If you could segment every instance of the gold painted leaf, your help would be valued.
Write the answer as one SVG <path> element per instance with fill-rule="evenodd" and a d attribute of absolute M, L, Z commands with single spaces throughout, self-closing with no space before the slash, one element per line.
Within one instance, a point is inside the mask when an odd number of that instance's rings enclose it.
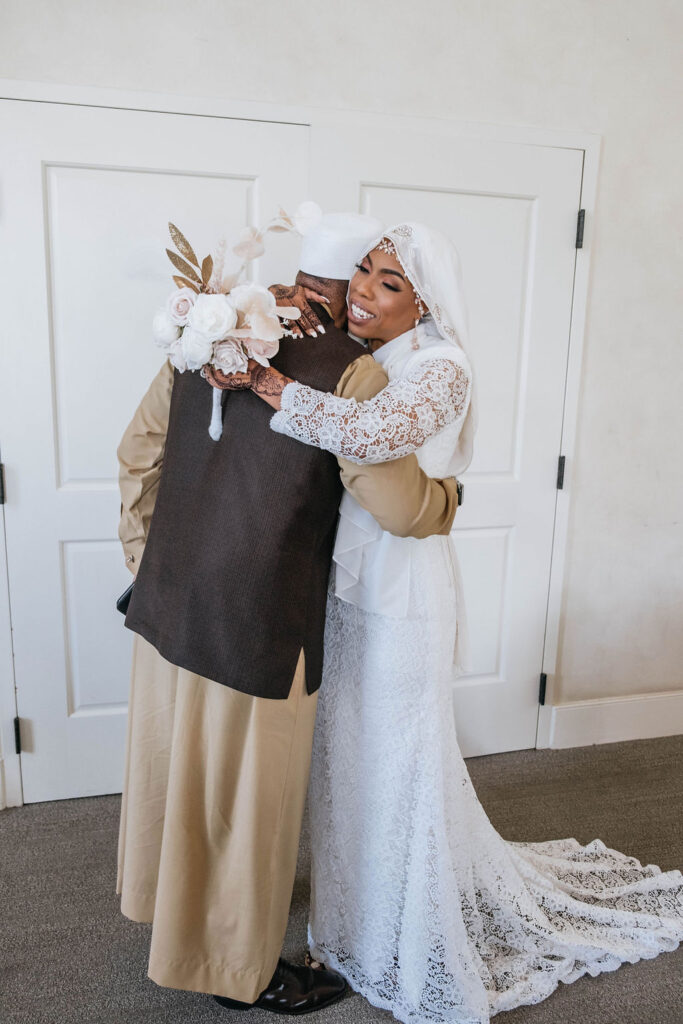
<path fill-rule="evenodd" d="M 203 261 L 201 267 L 201 271 L 202 281 L 205 286 L 209 283 L 213 270 L 213 260 L 211 255 L 207 255 Z"/>
<path fill-rule="evenodd" d="M 170 250 L 166 249 L 167 255 L 172 263 L 181 273 L 197 283 L 198 284 L 202 283 L 201 279 L 193 267 L 174 252 Z"/>
<path fill-rule="evenodd" d="M 176 284 L 178 288 L 188 287 L 195 292 L 199 294 L 199 289 L 196 284 L 189 280 L 181 276 L 174 275 L 173 280 Z"/>
<path fill-rule="evenodd" d="M 198 267 L 199 263 L 193 249 L 185 237 L 173 223 L 169 222 L 168 225 L 170 234 L 174 244 L 178 250 L 179 253 L 193 264 Z"/>

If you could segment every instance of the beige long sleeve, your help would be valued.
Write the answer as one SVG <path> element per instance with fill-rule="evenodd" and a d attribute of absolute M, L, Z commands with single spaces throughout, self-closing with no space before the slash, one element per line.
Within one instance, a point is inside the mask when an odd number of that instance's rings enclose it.
<path fill-rule="evenodd" d="M 354 498 L 376 518 L 382 528 L 396 535 L 420 538 L 450 532 L 457 508 L 457 492 L 455 478 L 431 479 L 420 468 L 414 454 L 387 463 L 370 465 L 353 463 L 339 458 L 342 481 Z M 174 368 L 166 361 L 153 380 L 124 434 L 118 449 L 121 508 L 119 535 L 128 567 L 136 575 L 144 547 L 157 495 L 167 432 Z M 381 366 L 369 355 L 364 354 L 347 367 L 334 393 L 341 397 L 355 397 L 359 402 L 371 397 L 386 386 L 387 378 Z"/>
<path fill-rule="evenodd" d="M 150 385 L 124 434 L 117 451 L 119 463 L 119 482 L 121 498 L 121 516 L 118 531 L 128 566 L 135 576 L 142 555 L 157 495 L 168 426 L 171 393 L 173 385 L 173 367 L 166 361 Z"/>
<path fill-rule="evenodd" d="M 436 534 L 446 535 L 450 532 L 458 505 L 457 484 L 455 478 L 435 479 L 426 475 L 419 465 L 416 455 L 412 454 L 389 462 L 374 464 L 352 462 L 339 458 L 341 477 L 345 487 L 362 507 L 369 511 L 384 530 L 399 536 L 421 538 Z M 369 354 L 364 354 L 347 367 L 334 392 L 338 397 L 353 398 L 361 402 L 373 397 L 387 385 L 388 379 L 384 370 Z"/>

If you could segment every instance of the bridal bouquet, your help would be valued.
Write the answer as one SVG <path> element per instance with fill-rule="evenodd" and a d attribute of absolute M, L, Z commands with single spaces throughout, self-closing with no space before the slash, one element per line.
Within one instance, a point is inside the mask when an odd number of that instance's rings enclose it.
<path fill-rule="evenodd" d="M 223 275 L 225 243 L 221 241 L 215 259 L 209 254 L 200 262 L 188 240 L 173 223 L 168 224 L 175 250 L 165 249 L 177 273 L 172 276 L 177 288 L 168 298 L 165 308 L 159 310 L 153 320 L 153 339 L 165 352 L 172 365 L 180 371 L 202 371 L 208 364 L 227 374 L 247 371 L 249 357 L 266 366 L 278 351 L 281 338 L 289 333 L 280 321 L 297 319 L 300 315 L 299 308 L 277 306 L 274 296 L 262 285 L 239 282 L 246 264 L 265 252 L 264 237 L 267 231 L 300 231 L 303 226 L 323 215 L 316 203 L 302 203 L 292 219 L 283 210 L 261 231 L 251 227 L 245 228 L 239 241 L 232 251 L 243 262 L 236 272 Z M 215 441 L 221 436 L 221 392 L 214 390 L 213 411 L 209 433 Z"/>
<path fill-rule="evenodd" d="M 216 261 L 208 254 L 200 263 L 191 245 L 175 225 L 169 222 L 170 234 L 177 251 L 165 250 L 178 274 L 172 276 L 177 288 L 168 298 L 165 308 L 158 311 L 153 322 L 154 340 L 166 353 L 170 361 L 180 372 L 201 370 L 208 363 L 228 374 L 246 371 L 249 357 L 265 365 L 277 353 L 280 340 L 286 332 L 279 319 L 297 319 L 300 311 L 293 307 L 278 307 L 272 294 L 262 285 L 238 282 L 247 262 L 265 252 L 261 233 L 252 228 L 246 228 L 242 239 L 232 250 L 245 261 L 236 273 L 222 276 L 223 254 L 221 250 Z"/>

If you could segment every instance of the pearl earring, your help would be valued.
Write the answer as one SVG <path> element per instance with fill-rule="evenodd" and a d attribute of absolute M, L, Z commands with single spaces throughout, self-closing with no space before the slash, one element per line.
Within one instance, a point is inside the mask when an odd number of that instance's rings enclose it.
<path fill-rule="evenodd" d="M 427 311 L 419 295 L 415 291 L 415 296 L 418 312 L 418 316 L 415 320 L 414 329 L 411 342 L 411 345 L 414 350 L 418 350 L 420 346 L 419 343 L 418 330 L 417 330 L 420 319 L 425 315 Z"/>

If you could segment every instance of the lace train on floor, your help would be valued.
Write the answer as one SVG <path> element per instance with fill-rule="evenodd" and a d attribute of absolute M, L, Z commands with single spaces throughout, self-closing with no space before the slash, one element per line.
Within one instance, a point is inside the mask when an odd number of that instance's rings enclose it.
<path fill-rule="evenodd" d="M 679 870 L 666 872 L 606 847 L 598 838 L 583 847 L 574 838 L 534 843 L 507 842 L 495 831 L 477 797 L 457 745 L 450 700 L 454 607 L 448 581 L 440 576 L 437 544 L 416 575 L 411 617 L 400 621 L 366 612 L 329 595 L 325 673 L 319 701 L 311 776 L 312 904 L 309 937 L 312 955 L 338 969 L 356 991 L 406 1024 L 484 1024 L 498 1012 L 545 999 L 558 985 L 675 949 L 683 937 L 683 876 Z"/>

